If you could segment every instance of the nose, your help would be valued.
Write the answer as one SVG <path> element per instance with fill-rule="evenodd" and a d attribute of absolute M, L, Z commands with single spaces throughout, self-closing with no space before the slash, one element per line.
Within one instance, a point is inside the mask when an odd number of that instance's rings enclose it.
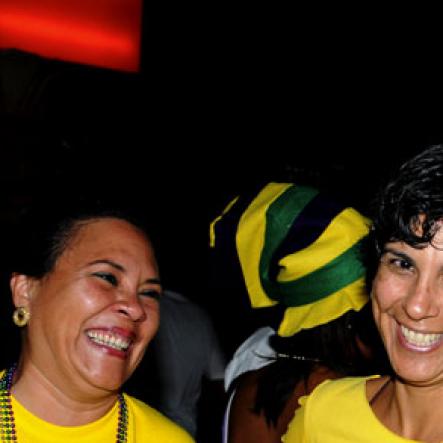
<path fill-rule="evenodd" d="M 121 314 L 130 318 L 134 322 L 146 320 L 146 313 L 136 292 L 125 291 L 119 299 L 114 306 L 115 311 Z"/>
<path fill-rule="evenodd" d="M 404 309 L 409 318 L 416 321 L 428 318 L 437 317 L 440 312 L 440 302 L 441 294 L 439 295 L 433 288 L 431 282 L 423 278 L 417 280 L 416 284 L 411 287 L 408 294 L 403 303 Z"/>

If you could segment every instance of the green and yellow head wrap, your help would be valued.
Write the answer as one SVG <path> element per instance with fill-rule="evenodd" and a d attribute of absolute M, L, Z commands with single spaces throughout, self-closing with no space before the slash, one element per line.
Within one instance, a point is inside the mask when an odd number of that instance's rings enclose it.
<path fill-rule="evenodd" d="M 236 251 L 252 308 L 268 307 L 279 303 L 286 307 L 278 332 L 280 336 L 290 336 L 303 329 L 307 329 L 327 323 L 339 317 L 349 310 L 360 310 L 368 300 L 364 282 L 365 271 L 361 258 L 360 246 L 369 229 L 369 221 L 353 208 L 344 206 L 314 188 L 285 183 L 269 183 L 247 201 L 236 197 L 211 225 L 210 232 L 211 247 L 217 247 L 217 243 L 224 240 L 218 233 L 225 220 L 236 223 L 235 233 Z"/>

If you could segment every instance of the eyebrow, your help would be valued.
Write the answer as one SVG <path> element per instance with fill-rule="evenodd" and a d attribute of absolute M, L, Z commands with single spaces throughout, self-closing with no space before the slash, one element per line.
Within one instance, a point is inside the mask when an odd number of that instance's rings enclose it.
<path fill-rule="evenodd" d="M 91 266 L 97 264 L 107 264 L 116 269 L 123 272 L 127 270 L 121 265 L 111 260 L 105 259 L 99 259 L 88 263 L 88 266 Z"/>
<path fill-rule="evenodd" d="M 160 286 L 162 285 L 161 280 L 158 278 L 157 278 L 153 277 L 155 278 L 150 278 L 146 279 L 144 283 L 156 284 Z"/>
<path fill-rule="evenodd" d="M 116 269 L 122 272 L 124 272 L 127 270 L 121 265 L 111 260 L 107 259 L 99 259 L 88 263 L 88 267 L 97 264 L 107 264 Z M 156 284 L 161 286 L 162 285 L 161 280 L 157 277 L 147 278 L 143 283 L 146 284 L 144 283 Z"/>

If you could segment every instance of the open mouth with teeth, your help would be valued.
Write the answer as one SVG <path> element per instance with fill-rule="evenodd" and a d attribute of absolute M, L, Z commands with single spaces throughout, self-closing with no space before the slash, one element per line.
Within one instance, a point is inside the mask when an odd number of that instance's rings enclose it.
<path fill-rule="evenodd" d="M 436 346 L 441 342 L 443 338 L 443 334 L 427 333 L 423 333 L 412 330 L 402 325 L 400 326 L 402 336 L 407 344 L 413 347 L 418 348 L 427 349 L 432 348 Z"/>
<path fill-rule="evenodd" d="M 86 332 L 87 337 L 96 345 L 106 350 L 111 354 L 123 358 L 125 358 L 128 350 L 133 340 L 129 337 L 118 333 L 112 330 L 92 329 Z"/>

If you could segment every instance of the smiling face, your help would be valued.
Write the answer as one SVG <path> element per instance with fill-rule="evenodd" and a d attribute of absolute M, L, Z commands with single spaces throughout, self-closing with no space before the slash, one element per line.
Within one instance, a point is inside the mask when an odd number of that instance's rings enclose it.
<path fill-rule="evenodd" d="M 132 373 L 141 359 L 146 347 L 158 328 L 159 316 L 158 297 L 161 291 L 157 266 L 152 247 L 142 232 L 127 222 L 119 219 L 105 218 L 88 221 L 81 226 L 57 261 L 54 269 L 39 281 L 19 274 L 12 279 L 12 286 L 15 305 L 27 305 L 31 315 L 27 328 L 23 357 L 24 368 L 31 365 L 57 387 L 63 390 L 68 386 L 78 393 L 90 392 L 87 390 L 116 391 Z"/>
<path fill-rule="evenodd" d="M 374 317 L 394 370 L 401 378 L 410 383 L 420 385 L 443 384 L 443 249 L 443 232 L 441 228 L 434 237 L 433 244 L 421 249 L 414 248 L 402 242 L 394 242 L 386 244 L 373 285 L 372 293 Z"/>

